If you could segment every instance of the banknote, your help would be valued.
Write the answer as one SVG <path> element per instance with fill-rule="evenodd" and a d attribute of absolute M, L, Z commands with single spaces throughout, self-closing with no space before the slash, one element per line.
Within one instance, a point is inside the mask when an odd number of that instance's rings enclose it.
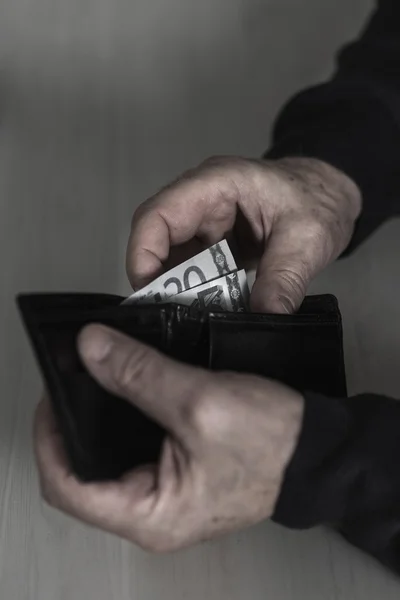
<path fill-rule="evenodd" d="M 249 291 L 246 274 L 244 270 L 232 272 L 225 276 L 183 292 L 169 298 L 169 302 L 176 304 L 184 305 L 204 311 L 242 312 L 247 310 L 249 298 Z"/>
<path fill-rule="evenodd" d="M 236 263 L 226 240 L 223 240 L 160 276 L 150 284 L 133 294 L 123 302 L 123 304 L 166 303 L 171 297 L 185 292 L 195 287 L 200 286 L 220 277 L 237 270 Z"/>

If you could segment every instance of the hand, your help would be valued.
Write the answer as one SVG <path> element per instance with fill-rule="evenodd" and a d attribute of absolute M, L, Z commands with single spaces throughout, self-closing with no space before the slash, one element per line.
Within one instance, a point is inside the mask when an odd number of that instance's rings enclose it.
<path fill-rule="evenodd" d="M 249 160 L 223 157 L 210 159 L 141 205 L 134 214 L 127 254 L 127 272 L 133 287 L 137 289 L 147 284 L 164 270 L 228 236 L 233 237 L 242 256 L 244 266 L 259 266 L 251 298 L 251 306 L 254 311 L 275 313 L 294 312 L 300 305 L 306 293 L 307 287 L 314 276 L 343 252 L 350 241 L 355 223 L 361 209 L 361 196 L 357 186 L 344 174 L 317 159 L 291 158 L 275 161 Z"/>
<path fill-rule="evenodd" d="M 42 403 L 36 416 L 35 444 L 43 495 L 50 504 L 88 523 L 125 538 L 151 551 L 170 551 L 256 523 L 272 515 L 286 467 L 294 451 L 302 421 L 303 399 L 299 394 L 280 384 L 254 376 L 229 373 L 214 373 L 181 364 L 134 340 L 105 327 L 91 325 L 80 336 L 80 351 L 87 368 L 98 382 L 110 391 L 126 399 L 164 426 L 168 432 L 158 464 L 138 468 L 119 480 L 111 483 L 81 484 L 70 471 L 63 452 L 61 441 L 48 403 Z"/>

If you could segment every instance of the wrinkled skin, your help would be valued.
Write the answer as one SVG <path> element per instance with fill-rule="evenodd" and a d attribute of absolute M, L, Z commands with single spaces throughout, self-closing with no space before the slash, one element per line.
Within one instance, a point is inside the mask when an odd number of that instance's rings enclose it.
<path fill-rule="evenodd" d="M 214 373 L 181 364 L 130 338 L 101 326 L 89 326 L 80 336 L 80 351 L 89 371 L 105 388 L 131 402 L 167 428 L 170 433 L 164 444 L 159 464 L 145 466 L 112 483 L 80 484 L 70 471 L 48 401 L 42 402 L 37 413 L 35 432 L 36 452 L 44 498 L 53 506 L 85 522 L 128 539 L 146 549 L 156 552 L 175 550 L 259 522 L 272 514 L 279 492 L 285 468 L 291 456 L 300 430 L 303 406 L 303 400 L 299 394 L 280 384 L 252 376 L 229 373 Z M 107 343 L 110 353 L 100 358 Z"/>
<path fill-rule="evenodd" d="M 361 210 L 361 199 L 359 190 L 349 178 L 332 167 L 318 160 L 294 158 L 271 162 L 228 157 L 218 157 L 207 160 L 197 168 L 184 174 L 181 178 L 141 205 L 134 214 L 127 254 L 127 270 L 132 286 L 136 289 L 144 286 L 166 269 L 228 236 L 239 250 L 239 255 L 245 267 L 257 267 L 257 275 L 251 298 L 252 311 L 278 313 L 293 312 L 299 307 L 305 295 L 308 285 L 317 274 L 344 251 L 351 238 L 355 222 Z"/>
<path fill-rule="evenodd" d="M 164 426 L 168 433 L 159 463 L 136 469 L 117 482 L 83 485 L 71 474 L 48 400 L 40 403 L 35 422 L 35 447 L 43 495 L 51 505 L 87 523 L 125 538 L 149 550 L 157 552 L 173 550 L 257 523 L 273 514 L 286 469 L 295 448 L 301 428 L 304 400 L 300 394 L 279 383 L 253 376 L 230 373 L 215 373 L 181 364 L 136 341 L 102 326 L 91 325 L 81 332 L 79 350 L 88 370 L 101 385 L 130 402 Z M 134 215 L 127 253 L 127 271 L 134 289 L 144 286 L 166 269 L 225 237 L 233 242 L 244 265 L 257 267 L 257 275 L 251 297 L 252 310 L 278 313 L 293 312 L 301 303 L 312 278 L 346 249 L 361 208 L 360 192 L 353 182 L 337 170 L 317 160 L 294 158 L 271 162 L 222 157 L 210 159 L 141 205 Z"/>

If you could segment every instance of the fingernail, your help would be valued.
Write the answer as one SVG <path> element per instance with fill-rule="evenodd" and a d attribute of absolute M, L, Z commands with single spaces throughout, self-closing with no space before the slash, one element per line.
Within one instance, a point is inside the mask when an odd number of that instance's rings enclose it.
<path fill-rule="evenodd" d="M 114 342 L 112 335 L 105 327 L 96 325 L 91 325 L 82 330 L 82 331 L 79 335 L 78 343 L 80 352 L 88 361 L 100 362 L 106 360 L 111 351 Z"/>

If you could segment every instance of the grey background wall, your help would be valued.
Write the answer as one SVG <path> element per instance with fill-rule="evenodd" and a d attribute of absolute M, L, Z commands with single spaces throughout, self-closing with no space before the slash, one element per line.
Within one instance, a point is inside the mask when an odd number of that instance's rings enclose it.
<path fill-rule="evenodd" d="M 0 383 L 0 600 L 126 600 L 183 599 L 234 600 L 273 598 L 277 600 L 367 600 L 399 598 L 400 584 L 371 560 L 352 549 L 333 534 L 322 529 L 298 534 L 268 524 L 174 556 L 152 557 L 120 541 L 77 524 L 41 505 L 30 446 L 32 414 L 42 386 L 14 306 L 13 295 L 20 290 L 76 290 L 129 292 L 124 272 L 124 250 L 133 208 L 168 180 L 212 153 L 260 154 L 266 146 L 273 116 L 291 93 L 330 74 L 335 50 L 358 32 L 373 3 L 367 0 L 209 0 L 198 2 L 179 0 L 1 0 L 0 11 Z M 400 290 L 398 278 L 399 223 L 389 223 L 352 258 L 332 267 L 315 283 L 314 290 L 334 291 L 340 298 L 345 321 L 347 367 L 351 391 L 374 390 L 400 396 L 399 356 L 400 326 L 394 323 Z"/>

